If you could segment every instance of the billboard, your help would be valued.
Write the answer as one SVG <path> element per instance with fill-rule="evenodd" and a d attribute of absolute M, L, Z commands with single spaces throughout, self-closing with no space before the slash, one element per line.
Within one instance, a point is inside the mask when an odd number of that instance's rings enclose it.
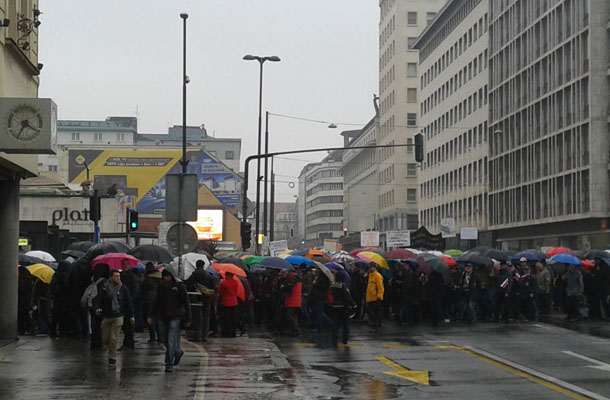
<path fill-rule="evenodd" d="M 163 215 L 165 211 L 166 175 L 181 173 L 182 169 L 180 162 L 182 155 L 181 150 L 170 150 L 161 148 L 149 149 L 134 149 L 90 150 L 69 149 L 68 154 L 68 181 L 77 185 L 87 178 L 86 165 L 90 171 L 90 179 L 95 179 L 95 184 L 103 182 L 103 189 L 110 188 L 120 194 L 134 195 L 136 199 L 135 209 L 142 214 L 154 214 Z M 186 157 L 188 161 L 186 173 L 197 175 L 198 187 L 207 186 L 225 207 L 235 210 L 241 201 L 241 177 L 236 173 L 204 151 L 188 151 Z"/>
<path fill-rule="evenodd" d="M 197 212 L 197 222 L 186 222 L 194 228 L 196 229 L 198 240 L 206 240 L 223 241 L 224 214 L 224 210 L 220 209 L 199 209 Z"/>

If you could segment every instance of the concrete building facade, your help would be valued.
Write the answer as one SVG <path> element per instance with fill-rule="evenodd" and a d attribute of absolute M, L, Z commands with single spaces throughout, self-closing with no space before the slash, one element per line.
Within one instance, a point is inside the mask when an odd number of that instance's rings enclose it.
<path fill-rule="evenodd" d="M 419 75 L 420 87 L 418 100 L 420 121 L 424 138 L 424 158 L 419 175 L 419 223 L 433 233 L 441 232 L 440 219 L 454 218 L 457 235 L 462 227 L 474 227 L 480 232 L 488 229 L 487 185 L 488 141 L 487 127 L 488 109 L 488 12 L 488 2 L 484 0 L 450 0 L 439 12 L 436 18 L 420 36 L 414 47 L 419 50 Z"/>
<path fill-rule="evenodd" d="M 341 173 L 341 152 L 335 151 L 330 154 L 320 162 L 307 164 L 302 170 L 299 177 L 299 197 L 303 203 L 303 208 L 298 211 L 304 215 L 298 219 L 304 222 L 298 227 L 304 235 L 304 247 L 322 247 L 325 239 L 338 239 L 343 233 L 343 177 Z"/>
<path fill-rule="evenodd" d="M 610 149 L 609 138 L 610 21 L 609 16 L 610 3 L 606 0 L 563 0 L 513 1 L 491 0 L 489 14 L 489 75 L 489 116 L 490 148 L 489 160 L 490 182 L 490 227 L 504 248 L 514 249 L 561 245 L 574 248 L 605 247 L 610 239 L 608 224 L 610 197 L 608 166 Z"/>
<path fill-rule="evenodd" d="M 413 137 L 418 131 L 418 53 L 414 46 L 417 38 L 443 5 L 446 0 L 380 0 L 379 45 L 379 85 L 380 107 L 379 128 L 376 142 L 380 145 L 393 145 L 412 143 Z M 377 227 L 379 231 L 410 229 L 418 229 L 417 174 L 414 170 L 415 165 L 413 148 L 384 148 L 377 150 L 377 161 L 379 168 L 378 180 L 379 186 L 378 196 L 379 214 L 377 218 Z"/>

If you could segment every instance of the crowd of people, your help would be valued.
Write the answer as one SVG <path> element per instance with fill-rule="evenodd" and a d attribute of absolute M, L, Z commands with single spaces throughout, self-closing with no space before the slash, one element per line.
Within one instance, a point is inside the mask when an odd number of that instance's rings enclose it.
<path fill-rule="evenodd" d="M 108 348 L 108 365 L 115 366 L 117 350 L 135 347 L 134 333 L 147 330 L 150 343 L 161 343 L 166 347 L 165 368 L 170 373 L 184 354 L 180 346 L 180 329 L 187 329 L 191 341 L 206 341 L 210 335 L 232 337 L 245 334 L 250 327 L 265 325 L 276 335 L 299 336 L 307 332 L 329 334 L 333 345 L 349 342 L 350 321 L 366 321 L 372 333 L 382 334 L 381 325 L 389 319 L 400 325 L 463 323 L 472 324 L 482 321 L 501 323 L 533 321 L 553 311 L 564 311 L 571 322 L 582 318 L 601 319 L 610 317 L 610 266 L 601 258 L 595 259 L 593 268 L 568 267 L 560 273 L 543 262 L 532 262 L 523 257 L 518 263 L 502 262 L 486 265 L 460 263 L 450 268 L 447 274 L 420 270 L 416 264 L 407 261 L 393 263 L 391 273 L 375 263 L 346 263 L 326 272 L 315 265 L 299 264 L 290 269 L 254 268 L 240 277 L 228 271 L 218 274 L 201 259 L 192 273 L 182 282 L 170 268 L 160 269 L 152 263 L 147 263 L 144 271 L 130 267 L 127 261 L 120 270 L 111 270 L 105 263 L 90 267 L 88 260 L 61 261 L 49 285 L 29 275 L 27 268 L 19 267 L 19 334 L 47 334 L 53 337 L 89 336 L 91 349 Z M 123 343 L 119 348 L 119 333 L 123 330 Z"/>

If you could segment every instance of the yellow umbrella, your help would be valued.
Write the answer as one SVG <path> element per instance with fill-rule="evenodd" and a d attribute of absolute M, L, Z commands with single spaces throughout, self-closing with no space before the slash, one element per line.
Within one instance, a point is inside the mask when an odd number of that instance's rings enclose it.
<path fill-rule="evenodd" d="M 288 255 L 292 254 L 293 250 L 288 250 L 290 249 L 286 250 L 285 250 L 280 253 L 280 255 Z"/>
<path fill-rule="evenodd" d="M 384 268 L 389 270 L 389 266 L 387 262 L 382 256 L 378 254 L 373 252 L 365 251 L 366 252 L 361 252 L 357 254 L 357 257 L 360 258 L 365 261 L 369 262 L 373 262 Z"/>
<path fill-rule="evenodd" d="M 32 275 L 40 279 L 43 283 L 50 284 L 52 278 L 55 272 L 53 269 L 46 265 L 42 264 L 34 264 L 26 267 Z"/>

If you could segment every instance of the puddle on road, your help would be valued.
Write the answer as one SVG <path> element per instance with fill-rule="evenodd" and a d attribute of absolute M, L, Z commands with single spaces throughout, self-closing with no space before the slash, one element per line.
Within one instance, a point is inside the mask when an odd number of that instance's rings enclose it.
<path fill-rule="evenodd" d="M 366 374 L 356 373 L 344 370 L 331 366 L 315 366 L 316 370 L 324 371 L 327 375 L 338 379 L 335 383 L 348 398 L 359 398 L 375 400 L 398 398 L 398 386 L 385 383 Z"/>

